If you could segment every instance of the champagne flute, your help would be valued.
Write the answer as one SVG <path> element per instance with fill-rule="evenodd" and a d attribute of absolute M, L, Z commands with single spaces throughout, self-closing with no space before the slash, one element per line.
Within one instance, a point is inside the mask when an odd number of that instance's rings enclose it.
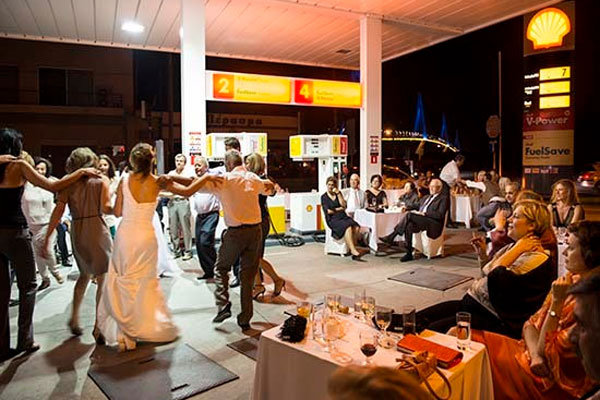
<path fill-rule="evenodd" d="M 375 310 L 375 299 L 370 296 L 366 296 L 362 304 L 362 310 L 365 316 L 366 321 L 369 325 L 372 318 L 373 317 Z"/>
<path fill-rule="evenodd" d="M 340 304 L 341 296 L 337 294 L 327 294 L 325 298 L 325 303 L 332 313 L 337 313 L 339 304 Z"/>
<path fill-rule="evenodd" d="M 370 331 L 362 331 L 359 333 L 360 343 L 360 347 L 361 351 L 365 356 L 365 363 L 362 365 L 371 365 L 372 363 L 370 359 L 377 351 L 377 334 Z"/>

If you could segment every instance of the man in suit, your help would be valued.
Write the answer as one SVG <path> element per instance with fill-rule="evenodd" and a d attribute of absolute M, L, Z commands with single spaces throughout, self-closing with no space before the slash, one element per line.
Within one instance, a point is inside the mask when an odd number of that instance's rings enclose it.
<path fill-rule="evenodd" d="M 433 239 L 437 238 L 442 234 L 445 217 L 448 210 L 448 204 L 447 197 L 441 193 L 443 184 L 439 179 L 433 179 L 429 186 L 430 194 L 421 199 L 419 210 L 409 212 L 395 228 L 391 234 L 379 239 L 387 244 L 392 244 L 394 239 L 398 235 L 404 235 L 406 244 L 407 252 L 401 259 L 402 262 L 413 260 L 412 234 L 426 230 L 428 236 Z"/>
<path fill-rule="evenodd" d="M 349 184 L 350 182 L 350 187 L 342 190 L 342 194 L 344 199 L 347 203 L 346 212 L 352 218 L 356 209 L 363 209 L 365 206 L 365 192 L 360 189 L 360 179 L 358 174 L 355 173 L 350 176 Z"/>

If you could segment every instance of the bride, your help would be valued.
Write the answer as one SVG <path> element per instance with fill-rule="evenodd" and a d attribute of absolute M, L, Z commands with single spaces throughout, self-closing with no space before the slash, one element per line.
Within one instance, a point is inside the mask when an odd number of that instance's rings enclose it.
<path fill-rule="evenodd" d="M 117 190 L 117 197 L 114 211 L 116 216 L 122 216 L 116 235 L 111 258 L 98 311 L 98 324 L 108 344 L 118 343 L 119 351 L 135 349 L 137 341 L 158 342 L 167 342 L 175 340 L 178 335 L 178 329 L 173 323 L 157 278 L 158 249 L 153 220 L 159 188 L 156 177 L 151 172 L 153 166 L 154 154 L 151 146 L 140 142 L 132 149 L 129 159 L 132 169 L 122 180 Z"/>

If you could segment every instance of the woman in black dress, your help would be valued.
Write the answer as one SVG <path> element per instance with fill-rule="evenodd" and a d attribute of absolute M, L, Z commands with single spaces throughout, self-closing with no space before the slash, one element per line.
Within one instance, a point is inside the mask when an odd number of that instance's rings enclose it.
<path fill-rule="evenodd" d="M 383 212 L 383 209 L 388 207 L 387 198 L 386 193 L 381 189 L 383 182 L 382 176 L 377 174 L 372 176 L 370 180 L 371 185 L 372 186 L 365 191 L 366 209 L 373 212 Z"/>
<path fill-rule="evenodd" d="M 352 255 L 352 260 L 358 260 L 362 254 L 357 250 L 356 245 L 358 239 L 360 226 L 352 218 L 347 215 L 345 211 L 346 207 L 346 202 L 338 188 L 338 182 L 336 178 L 332 176 L 326 180 L 327 188 L 327 192 L 321 196 L 321 201 L 322 209 L 325 214 L 325 219 L 328 226 L 332 230 L 332 235 L 335 239 L 339 240 L 343 238 L 349 249 Z"/>

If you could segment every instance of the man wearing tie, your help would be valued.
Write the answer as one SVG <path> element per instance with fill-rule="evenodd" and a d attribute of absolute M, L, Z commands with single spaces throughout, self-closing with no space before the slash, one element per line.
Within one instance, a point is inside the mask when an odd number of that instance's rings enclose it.
<path fill-rule="evenodd" d="M 355 173 L 350 176 L 349 184 L 350 182 L 350 188 L 342 190 L 342 194 L 347 204 L 346 213 L 352 218 L 356 209 L 363 209 L 365 204 L 365 192 L 360 189 L 360 179 L 358 174 Z"/>
<path fill-rule="evenodd" d="M 413 260 L 412 235 L 425 230 L 430 238 L 435 239 L 442 234 L 445 217 L 448 210 L 447 198 L 441 193 L 442 189 L 442 182 L 438 179 L 433 179 L 429 186 L 430 194 L 422 199 L 420 203 L 419 211 L 412 211 L 396 226 L 391 234 L 379 239 L 388 244 L 393 244 L 394 238 L 398 235 L 404 235 L 406 244 L 407 252 L 401 259 L 402 262 Z"/>

